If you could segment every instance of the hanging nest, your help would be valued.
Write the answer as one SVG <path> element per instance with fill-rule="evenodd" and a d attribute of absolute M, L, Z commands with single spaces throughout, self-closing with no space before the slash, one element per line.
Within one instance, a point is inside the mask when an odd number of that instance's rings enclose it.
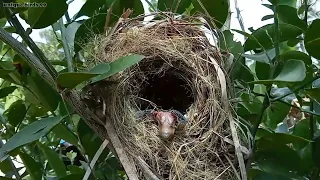
<path fill-rule="evenodd" d="M 101 89 L 100 93 L 91 95 L 92 103 L 101 106 L 102 101 L 96 100 L 102 98 L 106 104 L 105 113 L 114 126 L 118 136 L 128 156 L 134 160 L 141 159 L 148 164 L 149 169 L 160 179 L 235 179 L 238 168 L 233 141 L 226 142 L 226 139 L 233 139 L 229 125 L 232 118 L 231 109 L 226 97 L 227 91 L 223 84 L 227 84 L 223 69 L 224 65 L 223 56 L 217 47 L 211 44 L 199 24 L 200 20 L 192 20 L 170 19 L 152 21 L 147 23 L 136 20 L 130 20 L 122 21 L 111 35 L 96 36 L 86 48 L 92 56 L 90 61 L 91 65 L 112 62 L 121 57 L 133 54 L 145 55 L 143 60 L 127 69 L 110 77 L 103 82 L 99 82 Z M 174 138 L 170 141 L 165 141 L 159 137 L 159 129 L 157 123 L 151 118 L 138 119 L 136 115 L 137 111 L 156 108 L 162 109 L 175 109 L 186 115 L 188 122 L 184 129 L 175 133 Z M 147 179 L 137 161 L 133 161 L 138 170 L 139 179 Z M 89 107 L 94 105 L 88 103 Z"/>

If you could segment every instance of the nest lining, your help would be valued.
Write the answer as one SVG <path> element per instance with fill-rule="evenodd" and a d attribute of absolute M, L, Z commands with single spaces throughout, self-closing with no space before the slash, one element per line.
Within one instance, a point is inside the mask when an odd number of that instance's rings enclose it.
<path fill-rule="evenodd" d="M 127 153 L 133 158 L 140 157 L 148 164 L 153 172 L 165 179 L 234 179 L 235 175 L 229 162 L 235 162 L 234 147 L 223 141 L 223 137 L 231 137 L 229 122 L 227 118 L 230 112 L 226 112 L 221 103 L 221 90 L 214 66 L 209 57 L 213 57 L 219 65 L 223 67 L 222 56 L 218 49 L 210 44 L 202 31 L 196 26 L 187 21 L 175 20 L 175 23 L 164 21 L 156 21 L 151 24 L 144 25 L 138 21 L 128 21 L 122 28 L 110 37 L 100 36 L 93 41 L 88 47 L 92 50 L 92 56 L 91 63 L 96 64 L 114 61 L 120 57 L 132 54 L 140 54 L 146 56 L 142 61 L 128 69 L 107 79 L 116 83 L 104 91 L 102 96 L 107 104 L 106 113 L 112 120 L 118 135 L 126 149 Z M 158 135 L 158 126 L 152 119 L 148 118 L 137 120 L 135 114 L 137 110 L 152 108 L 152 103 L 163 109 L 168 109 L 172 108 L 186 113 L 188 123 L 184 130 L 177 133 L 171 142 L 163 141 Z M 144 174 L 140 173 L 142 180 Z"/>

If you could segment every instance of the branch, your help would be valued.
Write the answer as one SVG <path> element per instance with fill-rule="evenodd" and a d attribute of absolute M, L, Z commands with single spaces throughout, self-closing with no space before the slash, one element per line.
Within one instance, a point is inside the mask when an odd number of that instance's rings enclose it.
<path fill-rule="evenodd" d="M 54 68 L 49 62 L 43 53 L 39 48 L 29 36 L 24 29 L 14 13 L 13 13 L 11 9 L 7 8 L 3 8 L 3 4 L 1 2 L 1 9 L 3 9 L 9 22 L 11 23 L 16 30 L 17 32 L 27 44 L 39 60 L 41 63 L 49 73 L 49 75 L 53 77 L 54 79 L 56 78 L 58 74 L 56 70 Z"/>

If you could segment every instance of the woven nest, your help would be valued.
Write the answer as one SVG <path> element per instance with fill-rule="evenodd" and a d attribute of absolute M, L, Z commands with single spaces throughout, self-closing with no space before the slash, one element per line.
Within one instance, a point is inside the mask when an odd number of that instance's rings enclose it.
<path fill-rule="evenodd" d="M 100 85 L 106 87 L 101 95 L 107 105 L 105 112 L 113 123 L 119 137 L 129 157 L 133 159 L 140 157 L 147 163 L 152 172 L 161 179 L 235 179 L 235 167 L 237 162 L 233 145 L 225 141 L 226 138 L 232 139 L 229 123 L 230 113 L 229 103 L 223 97 L 223 91 L 221 83 L 227 83 L 218 75 L 218 71 L 223 69 L 223 57 L 218 48 L 210 44 L 203 31 L 197 24 L 193 24 L 190 20 L 179 20 L 161 20 L 145 23 L 135 20 L 124 21 L 111 36 L 103 36 L 95 37 L 89 47 L 92 56 L 91 63 L 96 64 L 111 62 L 123 56 L 134 54 L 145 55 L 144 59 L 137 64 L 107 79 L 107 83 Z M 177 131 L 172 141 L 164 141 L 159 137 L 158 126 L 156 122 L 149 117 L 142 120 L 137 120 L 136 111 L 156 108 L 160 109 L 175 109 L 185 114 L 188 120 L 186 127 L 181 131 Z M 140 179 L 146 179 L 140 168 L 136 163 Z"/>

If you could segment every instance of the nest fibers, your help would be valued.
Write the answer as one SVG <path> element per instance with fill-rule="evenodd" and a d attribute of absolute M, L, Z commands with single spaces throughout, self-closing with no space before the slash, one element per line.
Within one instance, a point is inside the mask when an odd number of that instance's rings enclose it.
<path fill-rule="evenodd" d="M 105 113 L 109 116 L 129 157 L 133 159 L 142 158 L 148 165 L 151 171 L 161 179 L 233 179 L 238 175 L 236 171 L 238 165 L 232 141 L 227 144 L 226 139 L 232 139 L 229 121 L 232 117 L 226 96 L 226 81 L 222 70 L 223 64 L 222 55 L 217 48 L 210 44 L 203 31 L 199 28 L 199 24 L 194 24 L 189 21 L 171 19 L 154 21 L 146 24 L 136 20 L 129 20 L 120 24 L 111 36 L 104 36 L 96 37 L 90 47 L 92 56 L 91 62 L 96 64 L 114 61 L 120 57 L 132 54 L 145 55 L 144 59 L 137 64 L 107 79 L 113 85 L 108 87 L 101 95 L 107 105 Z M 188 123 L 184 130 L 176 133 L 174 139 L 169 142 L 163 141 L 158 135 L 158 125 L 151 119 L 146 118 L 142 120 L 136 119 L 136 112 L 140 110 L 156 108 L 163 109 L 175 109 L 187 115 Z M 140 167 L 136 164 L 141 179 L 145 179 Z"/>

